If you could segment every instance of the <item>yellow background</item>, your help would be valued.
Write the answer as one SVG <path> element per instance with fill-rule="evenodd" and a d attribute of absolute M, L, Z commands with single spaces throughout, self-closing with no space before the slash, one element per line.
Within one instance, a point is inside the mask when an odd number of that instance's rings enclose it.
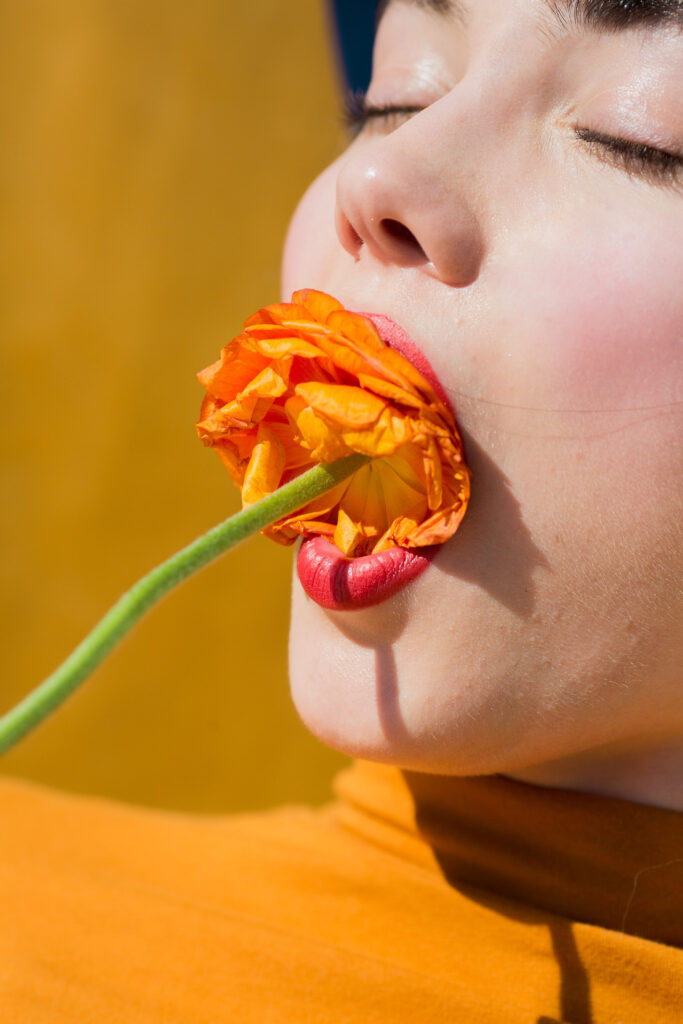
<path fill-rule="evenodd" d="M 194 378 L 257 307 L 279 299 L 279 258 L 288 218 L 305 187 L 342 148 L 338 80 L 333 66 L 324 6 L 319 0 L 194 0 L 3 0 L 0 4 L 1 130 L 0 201 L 2 520 L 2 710 L 15 703 L 63 659 L 124 589 L 155 564 L 239 507 L 237 494 L 214 453 L 201 447 L 194 430 L 203 389 Z M 330 778 L 345 760 L 308 735 L 291 705 L 285 674 L 291 552 L 258 536 L 168 596 L 64 707 L 5 757 L 0 770 L 75 791 L 192 810 L 232 810 L 327 798 Z"/>

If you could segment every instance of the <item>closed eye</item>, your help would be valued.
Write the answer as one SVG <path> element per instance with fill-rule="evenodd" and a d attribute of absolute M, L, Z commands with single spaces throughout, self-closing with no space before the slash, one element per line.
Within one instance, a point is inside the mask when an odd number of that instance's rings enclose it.
<path fill-rule="evenodd" d="M 679 182 L 683 165 L 682 155 L 584 127 L 574 127 L 575 138 L 585 144 L 591 154 L 608 164 L 640 178 L 658 184 L 664 183 L 674 185 Z M 425 108 L 419 106 L 394 104 L 374 105 L 368 103 L 364 91 L 348 92 L 345 98 L 342 119 L 345 125 L 352 130 L 354 137 L 360 133 L 365 126 L 372 122 L 381 122 L 383 127 L 393 130 L 414 114 Z"/>
<path fill-rule="evenodd" d="M 350 129 L 355 137 L 369 122 L 381 120 L 387 128 L 392 129 L 399 126 L 406 117 L 419 112 L 425 108 L 413 105 L 395 105 L 391 104 L 379 105 L 368 104 L 364 91 L 359 90 L 346 93 L 342 113 L 342 120 L 346 127 Z"/>
<path fill-rule="evenodd" d="M 576 138 L 587 145 L 588 151 L 605 162 L 645 179 L 658 183 L 676 184 L 679 180 L 683 166 L 683 156 L 672 152 L 586 128 L 574 127 Z"/>

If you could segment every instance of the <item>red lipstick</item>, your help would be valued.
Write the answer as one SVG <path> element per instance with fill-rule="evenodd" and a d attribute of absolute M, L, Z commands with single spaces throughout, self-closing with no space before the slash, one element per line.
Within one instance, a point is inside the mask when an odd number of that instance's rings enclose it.
<path fill-rule="evenodd" d="M 304 541 L 300 549 L 297 561 L 298 576 L 306 593 L 322 607 L 334 610 L 353 610 L 372 606 L 393 595 L 422 573 L 429 565 L 437 548 L 408 549 L 395 547 L 379 553 L 349 559 L 332 543 L 321 537 L 314 537 Z"/>

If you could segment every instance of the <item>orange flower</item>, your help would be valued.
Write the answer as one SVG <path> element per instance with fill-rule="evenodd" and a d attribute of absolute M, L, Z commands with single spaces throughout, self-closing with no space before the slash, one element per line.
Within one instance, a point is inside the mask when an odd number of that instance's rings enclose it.
<path fill-rule="evenodd" d="M 322 535 L 337 545 L 346 556 L 360 556 L 396 546 L 412 548 L 442 543 L 454 534 L 463 517 L 469 497 L 469 476 L 453 414 L 428 382 L 404 356 L 384 343 L 370 318 L 349 312 L 330 295 L 306 288 L 293 294 L 292 302 L 266 306 L 245 321 L 243 331 L 222 349 L 220 359 L 197 375 L 207 392 L 197 428 L 203 443 L 215 448 L 235 483 L 242 489 L 243 506 L 252 504 L 319 462 L 330 462 L 357 451 L 374 457 L 372 461 L 327 493 L 262 532 L 285 545 L 301 536 Z"/>

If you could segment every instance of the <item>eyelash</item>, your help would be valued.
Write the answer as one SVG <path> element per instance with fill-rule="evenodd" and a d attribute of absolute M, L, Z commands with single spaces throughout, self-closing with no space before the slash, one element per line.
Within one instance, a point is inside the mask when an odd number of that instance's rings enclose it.
<path fill-rule="evenodd" d="M 683 167 L 683 156 L 590 129 L 574 127 L 575 138 L 586 144 L 589 151 L 602 161 L 641 178 L 658 183 L 677 184 Z M 367 103 L 365 94 L 360 90 L 346 94 L 341 121 L 351 130 L 354 137 L 370 122 L 383 122 L 390 131 L 401 125 L 403 117 L 420 112 L 424 107 L 390 104 L 375 106 Z"/>

